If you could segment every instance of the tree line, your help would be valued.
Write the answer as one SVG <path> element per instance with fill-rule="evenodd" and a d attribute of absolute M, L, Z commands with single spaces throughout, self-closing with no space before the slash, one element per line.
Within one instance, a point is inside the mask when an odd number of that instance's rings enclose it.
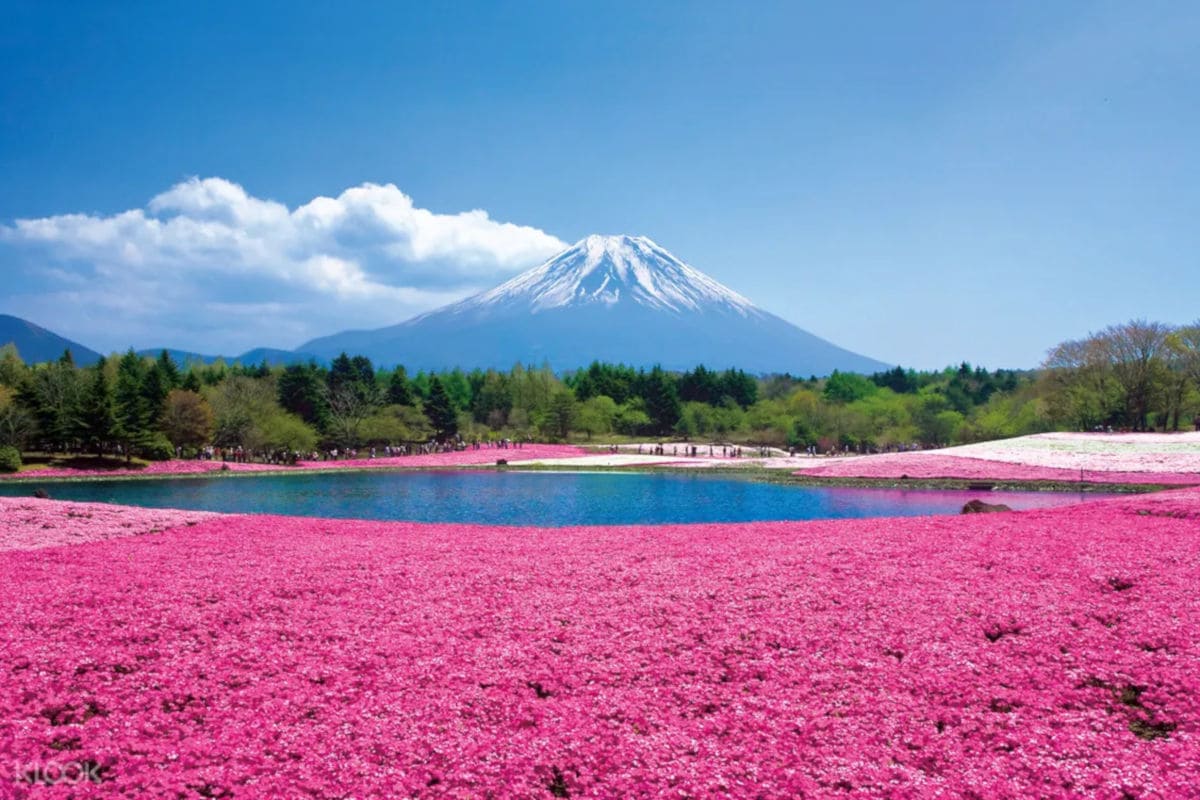
<path fill-rule="evenodd" d="M 778 375 L 755 377 L 737 369 L 713 370 L 701 365 L 685 373 L 601 363 L 557 376 L 549 367 L 407 373 L 404 368 L 378 369 L 365 357 L 342 354 L 327 366 L 312 362 L 287 366 L 175 363 L 165 350 L 156 359 L 128 351 L 80 368 L 68 352 L 55 362 L 26 365 L 11 344 L 0 349 L 0 447 L 56 453 L 115 454 L 161 460 L 210 446 L 258 454 L 372 447 L 434 441 L 533 438 L 545 440 L 648 437 L 864 452 L 899 448 L 940 446 L 1059 429 L 1174 429 L 1188 425 L 1200 409 L 1200 325 L 1177 327 L 1136 321 L 1054 347 L 1040 370 L 988 370 L 965 363 L 936 372 L 897 368 L 868 376 L 836 372 L 825 378 Z"/>
<path fill-rule="evenodd" d="M 1043 366 L 1041 378 L 1049 416 L 1061 425 L 1084 430 L 1109 427 L 1139 431 L 1152 429 L 1175 430 L 1191 425 L 1200 431 L 1200 320 L 1190 325 L 1172 326 L 1140 319 L 1106 328 L 1081 339 L 1063 342 L 1051 350 Z"/>

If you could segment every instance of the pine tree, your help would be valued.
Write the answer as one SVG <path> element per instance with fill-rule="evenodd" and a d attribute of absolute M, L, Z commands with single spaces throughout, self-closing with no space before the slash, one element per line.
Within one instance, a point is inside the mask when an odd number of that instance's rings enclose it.
<path fill-rule="evenodd" d="M 113 393 L 110 389 L 105 370 L 106 360 L 102 357 L 95 366 L 93 379 L 82 401 L 79 419 L 79 437 L 85 444 L 94 448 L 98 457 L 103 455 L 105 445 L 114 439 L 118 426 Z"/>
<path fill-rule="evenodd" d="M 440 439 L 444 439 L 454 436 L 457 432 L 457 415 L 443 384 L 439 377 L 435 376 L 430 379 L 430 395 L 425 407 L 425 412 Z"/>
<path fill-rule="evenodd" d="M 131 458 L 133 449 L 144 446 L 153 437 L 149 422 L 151 417 L 143 391 L 143 384 L 146 374 L 144 361 L 131 349 L 123 355 L 119 361 L 115 391 L 115 401 L 117 420 L 117 435 L 123 443 L 127 461 Z"/>
<path fill-rule="evenodd" d="M 162 376 L 162 382 L 166 387 L 168 392 L 173 389 L 180 388 L 181 378 L 179 370 L 177 366 L 167 350 L 163 349 L 160 354 L 155 366 Z"/>
<path fill-rule="evenodd" d="M 69 450 L 78 435 L 81 387 L 78 370 L 64 359 L 31 369 L 18 389 L 17 396 L 22 405 L 30 411 L 36 420 L 41 439 L 51 450 Z"/>
<path fill-rule="evenodd" d="M 357 372 L 349 356 L 344 351 L 332 361 L 326 379 L 328 387 L 331 391 L 336 391 L 353 383 L 357 377 Z"/>
<path fill-rule="evenodd" d="M 332 361 L 330 370 L 326 377 L 327 386 L 330 393 L 335 395 L 349 392 L 361 403 L 372 405 L 379 401 L 379 391 L 376 383 L 374 369 L 370 360 L 363 356 L 348 357 L 344 352 Z"/>
<path fill-rule="evenodd" d="M 414 402 L 414 396 L 406 374 L 404 366 L 397 366 L 389 380 L 387 399 L 389 405 L 413 406 Z"/>
<path fill-rule="evenodd" d="M 663 434 L 672 430 L 679 420 L 681 413 L 681 406 L 676 386 L 673 378 L 657 365 L 642 380 L 642 391 L 646 406 L 646 410 L 651 420 L 656 433 Z"/>
<path fill-rule="evenodd" d="M 324 429 L 327 423 L 328 410 L 323 394 L 321 370 L 315 363 L 310 362 L 306 364 L 292 364 L 287 366 L 280 375 L 277 387 L 278 402 L 284 410 L 298 415 L 307 423 Z"/>
<path fill-rule="evenodd" d="M 161 418 L 166 398 L 169 393 L 176 386 L 169 371 L 165 370 L 159 362 L 155 362 L 149 369 L 145 370 L 141 386 L 141 391 L 147 416 L 147 427 L 156 429 Z"/>

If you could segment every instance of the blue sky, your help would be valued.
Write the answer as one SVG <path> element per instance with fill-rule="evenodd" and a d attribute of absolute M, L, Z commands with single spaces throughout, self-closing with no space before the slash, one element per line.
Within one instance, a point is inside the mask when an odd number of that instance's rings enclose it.
<path fill-rule="evenodd" d="M 1200 317 L 1200 52 L 1200 6 L 1193 3 L 801 3 L 207 4 L 5 4 L 0 48 L 0 312 L 14 313 L 100 349 L 160 346 L 233 353 L 259 345 L 288 347 L 338 329 L 382 326 L 495 283 L 591 232 L 643 234 L 780 316 L 848 348 L 891 362 L 930 368 L 965 359 L 989 366 L 1034 366 L 1053 343 L 1137 316 L 1181 324 Z"/>

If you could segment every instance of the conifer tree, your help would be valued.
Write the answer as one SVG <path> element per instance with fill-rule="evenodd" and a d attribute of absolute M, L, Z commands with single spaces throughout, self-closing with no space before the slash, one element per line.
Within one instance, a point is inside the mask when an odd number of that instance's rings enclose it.
<path fill-rule="evenodd" d="M 113 394 L 106 375 L 106 359 L 102 357 L 93 368 L 94 372 L 91 382 L 82 400 L 79 418 L 79 438 L 85 445 L 94 450 L 97 456 L 103 456 L 105 445 L 113 440 L 118 428 L 117 416 Z"/>
<path fill-rule="evenodd" d="M 162 384 L 167 387 L 168 392 L 173 389 L 180 388 L 181 382 L 181 376 L 178 368 L 168 351 L 164 349 L 160 353 L 155 366 L 159 371 L 162 377 Z"/>
<path fill-rule="evenodd" d="M 403 366 L 397 366 L 390 377 L 387 393 L 387 400 L 390 405 L 412 406 L 414 402 L 413 393 Z"/>
<path fill-rule="evenodd" d="M 440 378 L 434 375 L 430 380 L 430 395 L 425 407 L 425 412 L 440 439 L 448 438 L 457 434 L 457 415 L 451 403 L 450 399 Z"/>
<path fill-rule="evenodd" d="M 661 367 L 655 366 L 642 380 L 646 411 L 650 418 L 656 433 L 662 434 L 671 431 L 679 420 L 681 413 L 681 406 L 675 382 Z"/>
<path fill-rule="evenodd" d="M 145 446 L 153 436 L 150 427 L 150 415 L 143 389 L 146 373 L 144 361 L 131 349 L 123 355 L 118 363 L 117 377 L 115 389 L 115 401 L 117 421 L 117 436 L 122 441 L 127 461 L 131 458 L 133 449 Z"/>

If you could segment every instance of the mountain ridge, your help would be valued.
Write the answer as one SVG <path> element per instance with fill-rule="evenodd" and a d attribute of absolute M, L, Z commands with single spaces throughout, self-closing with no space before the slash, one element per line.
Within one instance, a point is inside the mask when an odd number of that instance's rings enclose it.
<path fill-rule="evenodd" d="M 102 357 L 99 353 L 25 319 L 7 314 L 0 314 L 0 346 L 12 343 L 20 356 L 27 363 L 54 361 L 60 358 L 65 350 L 70 350 L 75 363 L 86 366 L 96 362 Z"/>
<path fill-rule="evenodd" d="M 136 349 L 137 354 L 141 356 L 156 357 L 165 350 L 175 362 L 182 365 L 194 361 L 206 364 L 212 364 L 219 360 L 229 364 L 239 363 L 245 366 L 255 366 L 265 361 L 270 366 L 285 366 L 296 363 L 306 363 L 311 360 L 320 361 L 317 357 L 307 353 L 277 348 L 257 347 L 236 356 L 209 355 L 173 348 L 161 348 Z"/>

